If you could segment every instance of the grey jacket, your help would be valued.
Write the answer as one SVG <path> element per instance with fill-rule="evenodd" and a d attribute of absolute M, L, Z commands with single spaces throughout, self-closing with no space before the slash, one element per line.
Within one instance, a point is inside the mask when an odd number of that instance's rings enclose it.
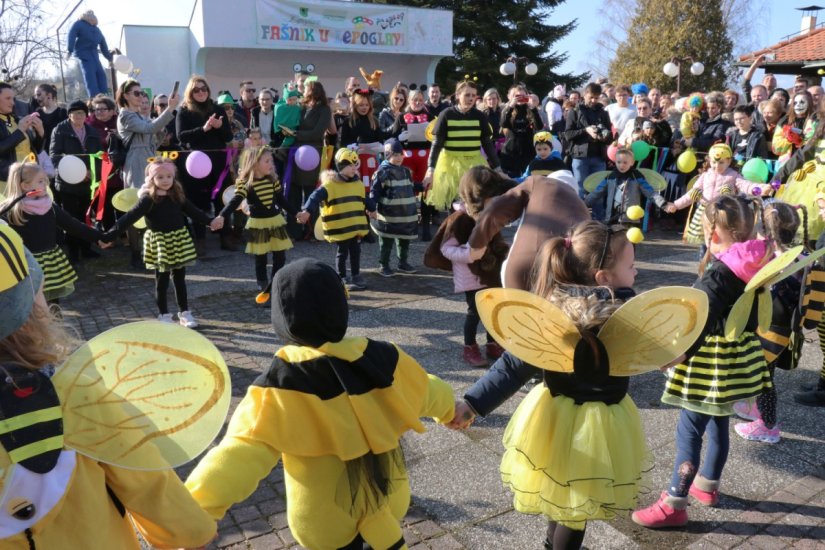
<path fill-rule="evenodd" d="M 585 200 L 585 204 L 591 207 L 601 201 L 606 201 L 605 215 L 604 222 L 611 223 L 641 223 L 629 219 L 626 214 L 628 207 L 641 205 L 641 195 L 645 196 L 647 200 L 652 200 L 660 209 L 666 204 L 666 200 L 649 184 L 641 173 L 633 168 L 628 174 L 622 174 L 615 170 L 610 173 L 596 188 L 592 193 L 588 194 Z M 619 212 L 614 212 L 616 193 L 621 183 L 625 183 Z"/>
<path fill-rule="evenodd" d="M 144 119 L 136 112 L 126 109 L 121 110 L 117 122 L 117 129 L 121 138 L 129 148 L 122 171 L 122 177 L 125 187 L 140 188 L 145 179 L 145 170 L 148 159 L 156 154 L 155 134 L 164 129 L 174 118 L 174 110 L 168 107 L 160 116 L 153 120 Z"/>

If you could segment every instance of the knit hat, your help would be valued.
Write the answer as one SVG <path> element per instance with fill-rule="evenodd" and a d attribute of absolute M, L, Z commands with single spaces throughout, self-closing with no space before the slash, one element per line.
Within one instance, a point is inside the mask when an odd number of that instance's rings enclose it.
<path fill-rule="evenodd" d="M 3 313 L 0 317 L 0 340 L 4 339 L 19 329 L 30 317 L 35 297 L 39 290 L 43 280 L 43 272 L 31 253 L 25 248 L 19 235 L 7 225 L 0 223 L 0 309 Z"/>
<path fill-rule="evenodd" d="M 74 100 L 69 106 L 67 110 L 68 113 L 79 110 L 84 112 L 88 116 L 89 112 L 88 105 L 84 102 L 80 100 Z"/>
<path fill-rule="evenodd" d="M 403 146 L 400 141 L 394 138 L 389 138 L 384 144 L 384 155 L 387 157 L 398 154 L 403 154 L 404 150 Z"/>
<path fill-rule="evenodd" d="M 333 268 L 328 265 L 311 258 L 303 258 L 288 264 L 278 271 L 272 286 L 272 323 L 275 333 L 285 340 L 317 348 L 327 342 L 339 342 L 345 335 L 348 323 L 348 308 L 345 289 L 341 279 Z"/>
<path fill-rule="evenodd" d="M 340 171 L 343 168 L 350 165 L 359 165 L 359 158 L 356 152 L 347 148 L 340 148 L 336 153 L 334 159 L 336 169 Z"/>
<path fill-rule="evenodd" d="M 712 146 L 709 150 L 708 155 L 712 160 L 728 159 L 732 158 L 732 153 L 731 148 L 727 145 L 723 143 L 717 143 Z"/>
<path fill-rule="evenodd" d="M 218 93 L 217 104 L 220 105 L 224 105 L 228 104 L 233 105 L 236 103 L 234 99 L 231 94 L 227 91 L 222 91 Z"/>

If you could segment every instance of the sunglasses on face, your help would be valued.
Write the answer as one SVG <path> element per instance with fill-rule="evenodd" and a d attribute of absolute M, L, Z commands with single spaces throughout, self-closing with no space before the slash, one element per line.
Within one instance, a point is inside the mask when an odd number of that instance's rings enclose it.
<path fill-rule="evenodd" d="M 94 108 L 95 113 L 96 112 L 105 112 L 110 110 L 109 108 L 105 107 L 98 107 Z"/>
<path fill-rule="evenodd" d="M 204 86 L 197 86 L 192 88 L 192 92 L 195 93 L 202 93 L 206 92 L 207 93 L 209 92 L 209 88 Z"/>
<path fill-rule="evenodd" d="M 134 90 L 132 91 L 127 93 L 131 93 L 133 96 L 138 97 L 142 97 L 146 95 L 142 90 Z"/>
<path fill-rule="evenodd" d="M 243 90 L 244 93 L 254 93 L 256 92 L 256 88 L 248 88 Z"/>
<path fill-rule="evenodd" d="M 164 109 L 168 107 L 168 103 L 159 103 L 158 106 L 160 108 L 164 108 Z"/>

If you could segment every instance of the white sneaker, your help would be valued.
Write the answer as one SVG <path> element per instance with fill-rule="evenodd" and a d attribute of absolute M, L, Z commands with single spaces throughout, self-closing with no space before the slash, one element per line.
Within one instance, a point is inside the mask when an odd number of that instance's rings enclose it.
<path fill-rule="evenodd" d="M 198 323 L 195 319 L 189 310 L 183 311 L 178 314 L 179 323 L 183 326 L 187 328 L 194 328 L 198 327 Z"/>
<path fill-rule="evenodd" d="M 158 317 L 158 321 L 165 323 L 173 323 L 173 316 L 170 312 L 165 314 L 160 314 Z"/>

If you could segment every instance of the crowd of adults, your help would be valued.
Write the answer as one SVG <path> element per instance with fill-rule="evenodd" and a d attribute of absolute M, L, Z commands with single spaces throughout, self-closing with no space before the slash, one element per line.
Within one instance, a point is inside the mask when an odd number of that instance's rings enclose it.
<path fill-rule="evenodd" d="M 290 205 L 297 210 L 318 183 L 321 162 L 314 170 L 302 170 L 292 158 L 297 147 L 311 146 L 321 155 L 325 146 L 354 148 L 361 156 L 361 172 L 366 184 L 377 167 L 382 143 L 393 136 L 405 142 L 405 162 L 417 183 L 426 181 L 431 142 L 411 129 L 430 123 L 452 104 L 436 83 L 420 86 L 397 83 L 387 92 L 369 89 L 359 77 L 348 77 L 339 92 L 329 93 L 320 80 L 300 71 L 287 86 L 257 88 L 252 80 L 242 80 L 235 99 L 229 91 L 215 92 L 203 76 L 191 76 L 181 97 L 162 95 L 149 99 L 138 81 L 126 79 L 112 96 L 97 93 L 91 100 L 60 104 L 55 86 L 45 83 L 38 85 L 29 101 L 18 99 L 11 84 L 0 84 L 0 182 L 5 181 L 10 164 L 33 155 L 50 168 L 57 200 L 77 219 L 100 223 L 105 229 L 114 222 L 110 196 L 124 187 L 141 187 L 147 159 L 163 151 L 179 151 L 180 177 L 189 200 L 205 210 L 221 208 L 221 191 L 233 182 L 234 155 L 251 129 L 259 130 L 262 142 L 276 148 L 276 161 Z M 739 166 L 750 158 L 785 159 L 825 130 L 819 123 L 824 88 L 799 76 L 790 90 L 777 88 L 775 76 L 767 74 L 760 84 L 751 85 L 751 77 L 764 58 L 757 58 L 742 82 L 743 92 L 728 90 L 696 94 L 702 101 L 638 84 L 588 83 L 580 92 L 558 85 L 543 99 L 519 82 L 502 94 L 494 88 L 478 92 L 475 105 L 490 125 L 503 172 L 514 178 L 522 174 L 535 155 L 533 137 L 538 131 L 550 130 L 557 139 L 557 155 L 571 170 L 581 189 L 586 176 L 609 167 L 609 146 L 628 146 L 641 139 L 662 152 L 642 164 L 671 174 L 668 196 L 683 192 L 689 177 L 672 168 L 679 153 L 690 146 L 700 154 L 717 142 L 728 142 Z M 90 168 L 86 180 L 79 185 L 65 184 L 53 169 L 64 155 L 78 155 Z M 193 178 L 184 167 L 187 152 L 202 151 L 210 157 L 212 169 L 206 178 Z M 100 152 L 112 150 L 111 135 L 127 153 L 121 169 L 103 172 Z M 279 106 L 285 104 L 284 94 L 298 99 L 294 132 L 277 125 Z M 422 239 L 429 240 L 434 210 L 422 200 Z M 68 248 L 71 261 L 96 254 L 88 246 L 69 240 Z M 220 235 L 222 248 L 236 250 L 238 237 L 229 223 Z M 308 238 L 306 229 L 290 220 L 288 229 L 293 239 Z M 203 252 L 204 228 L 195 229 L 198 252 Z M 686 128 L 684 113 L 693 110 L 697 114 Z M 102 175 L 102 195 L 92 193 Z M 138 250 L 137 235 L 132 234 L 132 245 Z"/>

